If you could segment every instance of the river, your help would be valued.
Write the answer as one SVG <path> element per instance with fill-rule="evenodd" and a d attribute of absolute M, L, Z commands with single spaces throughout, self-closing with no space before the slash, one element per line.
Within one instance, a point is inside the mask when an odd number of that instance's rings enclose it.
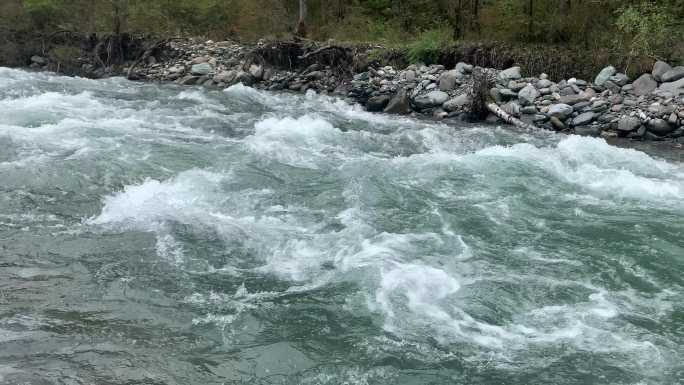
<path fill-rule="evenodd" d="M 611 146 L 601 139 L 546 133 L 519 133 L 503 127 L 464 124 L 459 126 L 368 113 L 327 96 L 268 93 L 241 86 L 218 90 L 127 82 L 123 79 L 89 80 L 0 68 L 0 384 L 605 384 L 674 384 L 684 382 L 684 166 L 676 152 L 650 153 Z"/>

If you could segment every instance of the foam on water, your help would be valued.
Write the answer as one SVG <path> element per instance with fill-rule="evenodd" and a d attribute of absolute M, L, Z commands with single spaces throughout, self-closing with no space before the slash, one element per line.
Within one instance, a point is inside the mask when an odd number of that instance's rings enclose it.
<path fill-rule="evenodd" d="M 272 158 L 282 163 L 300 167 L 316 168 L 328 158 L 340 152 L 336 142 L 343 134 L 325 120 L 306 115 L 296 119 L 290 118 L 279 119 L 270 118 L 257 123 L 255 127 L 255 134 L 246 139 L 246 145 L 254 152 L 260 155 Z"/>
<path fill-rule="evenodd" d="M 329 96 L 272 94 L 239 85 L 220 91 L 132 84 L 118 78 L 105 83 L 0 69 L 0 84 L 42 83 L 26 94 L 2 94 L 0 106 L 13 111 L 10 120 L 0 122 L 0 137 L 10 150 L 0 153 L 0 174 L 15 178 L 25 170 L 45 170 L 57 180 L 70 180 L 55 193 L 22 183 L 2 204 L 1 226 L 12 231 L 25 228 L 38 234 L 46 226 L 68 226 L 64 213 L 84 215 L 83 232 L 70 233 L 68 240 L 47 238 L 46 245 L 67 244 L 68 258 L 84 258 L 90 267 L 98 257 L 152 286 L 138 286 L 138 293 L 159 293 L 179 300 L 178 317 L 184 321 L 180 341 L 213 339 L 212 329 L 221 330 L 218 340 L 233 349 L 279 342 L 258 338 L 295 340 L 302 343 L 284 350 L 292 353 L 309 348 L 310 360 L 326 354 L 342 360 L 384 365 L 388 368 L 327 367 L 324 359 L 317 362 L 319 372 L 300 372 L 300 383 L 382 383 L 419 369 L 458 365 L 485 372 L 491 368 L 517 374 L 575 358 L 597 357 L 626 373 L 633 368 L 655 378 L 676 365 L 679 338 L 667 324 L 677 311 L 682 285 L 655 275 L 670 258 L 681 226 L 641 216 L 654 205 L 675 219 L 684 196 L 684 170 L 681 165 L 659 160 L 638 151 L 613 148 L 600 139 L 517 133 L 487 126 L 459 127 L 368 113 Z M 597 211 L 635 226 L 605 223 L 605 235 L 592 240 L 584 220 L 595 219 Z M 100 247 L 85 256 L 74 251 L 82 234 L 89 234 L 84 249 L 97 242 L 116 251 L 99 255 Z M 117 299 L 128 306 L 146 306 L 155 300 L 124 297 Z M 135 238 L 138 232 L 152 233 L 156 240 L 151 245 Z M 135 264 L 150 250 L 155 268 Z M 64 84 L 65 91 L 40 91 L 44 84 Z M 632 248 L 631 241 L 644 243 L 650 250 Z M 361 336 L 350 326 L 356 322 L 366 335 Z M 26 206 L 38 206 L 34 213 L 22 213 Z M 307 330 L 290 330 L 296 323 Z M 487 368 L 472 366 L 487 361 Z"/>
<path fill-rule="evenodd" d="M 603 195 L 650 200 L 667 199 L 677 203 L 684 195 L 684 169 L 680 166 L 654 159 L 639 151 L 614 147 L 609 145 L 602 139 L 573 136 L 561 140 L 556 147 L 539 148 L 529 144 L 518 144 L 508 147 L 495 146 L 478 151 L 477 156 L 511 158 L 520 160 L 553 173 L 558 178 Z"/>
<path fill-rule="evenodd" d="M 162 182 L 150 180 L 139 185 L 126 187 L 123 192 L 107 197 L 101 214 L 87 222 L 92 225 L 121 226 L 159 232 L 157 250 L 160 256 L 176 264 L 182 259 L 182 249 L 173 238 L 165 232 L 165 222 L 172 221 L 210 227 L 228 239 L 239 237 L 255 238 L 254 244 L 259 244 L 261 264 L 255 271 L 277 275 L 294 283 L 310 282 L 309 290 L 352 276 L 366 286 L 370 309 L 384 315 L 386 331 L 417 338 L 428 333 L 444 342 L 465 341 L 491 349 L 507 352 L 523 351 L 534 344 L 551 345 L 561 342 L 572 344 L 581 349 L 601 352 L 658 351 L 651 343 L 635 340 L 606 325 L 604 321 L 618 316 L 618 308 L 606 298 L 606 293 L 595 287 L 586 302 L 570 306 L 551 306 L 535 309 L 521 315 L 517 323 L 494 325 L 476 319 L 458 304 L 458 292 L 469 280 L 458 277 L 454 270 L 425 265 L 414 260 L 426 243 L 436 242 L 431 249 L 440 248 L 450 234 L 463 249 L 450 255 L 456 264 L 469 260 L 458 255 L 471 252 L 460 236 L 448 231 L 442 234 L 378 234 L 351 211 L 338 214 L 347 228 L 340 232 L 316 234 L 311 230 L 321 225 L 312 223 L 304 226 L 295 219 L 285 221 L 281 218 L 263 217 L 264 213 L 242 216 L 220 211 L 227 209 L 218 203 L 220 194 L 217 189 L 225 175 L 196 170 L 183 173 L 170 181 Z M 197 320 L 197 324 L 214 323 L 232 324 L 239 313 L 224 317 L 216 313 Z M 326 261 L 332 261 L 337 270 L 330 272 L 320 270 Z M 255 195 L 248 206 L 254 207 L 263 196 Z M 240 303 L 246 296 L 239 295 L 230 300 Z"/>
<path fill-rule="evenodd" d="M 150 179 L 138 185 L 126 186 L 122 192 L 105 197 L 102 212 L 96 217 L 88 219 L 87 223 L 93 225 L 114 225 L 150 231 L 156 230 L 165 221 L 172 220 L 184 223 L 192 223 L 210 213 L 213 207 L 210 196 L 216 192 L 216 184 L 223 179 L 224 175 L 198 170 L 192 170 L 180 174 L 174 179 L 163 182 Z"/>

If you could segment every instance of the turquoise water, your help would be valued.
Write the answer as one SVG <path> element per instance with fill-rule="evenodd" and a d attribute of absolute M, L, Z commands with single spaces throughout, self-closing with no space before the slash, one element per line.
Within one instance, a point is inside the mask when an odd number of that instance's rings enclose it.
<path fill-rule="evenodd" d="M 118 79 L 92 81 L 0 68 L 0 383 L 19 384 L 671 384 L 684 383 L 684 167 L 676 154 L 662 155 L 612 147 L 600 139 L 542 133 L 520 134 L 501 127 L 472 125 L 457 127 L 393 116 L 373 115 L 325 96 L 266 93 L 237 85 L 224 91 L 133 83 Z"/>

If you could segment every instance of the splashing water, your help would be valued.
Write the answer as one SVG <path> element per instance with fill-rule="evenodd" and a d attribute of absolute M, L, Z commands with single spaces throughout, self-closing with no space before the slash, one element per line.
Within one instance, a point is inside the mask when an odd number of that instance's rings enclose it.
<path fill-rule="evenodd" d="M 0 68 L 0 383 L 211 384 L 672 384 L 684 381 L 684 278 L 684 166 L 672 156 L 613 147 L 599 139 L 541 133 L 524 135 L 496 127 L 473 125 L 454 126 L 370 113 L 325 96 L 266 93 L 238 85 L 223 91 L 132 83 L 119 79 L 96 81 Z"/>

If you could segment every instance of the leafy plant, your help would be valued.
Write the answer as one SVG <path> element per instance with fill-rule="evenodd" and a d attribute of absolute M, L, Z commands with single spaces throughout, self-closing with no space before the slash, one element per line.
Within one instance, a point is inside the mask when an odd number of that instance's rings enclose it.
<path fill-rule="evenodd" d="M 627 48 L 631 57 L 657 56 L 667 47 L 677 33 L 672 27 L 675 21 L 670 13 L 665 8 L 654 1 L 643 1 L 639 4 L 622 7 L 617 10 L 617 15 L 616 26 L 626 40 L 627 44 Z"/>
<path fill-rule="evenodd" d="M 55 0 L 24 0 L 24 6 L 28 14 L 32 21 L 39 29 L 43 29 L 58 23 L 58 22 L 64 18 L 64 5 L 61 1 Z"/>
<path fill-rule="evenodd" d="M 416 40 L 409 44 L 408 49 L 408 55 L 411 62 L 422 62 L 426 64 L 434 64 L 439 58 L 440 52 L 444 49 L 454 44 L 451 30 L 444 28 L 429 29 L 421 33 Z"/>

